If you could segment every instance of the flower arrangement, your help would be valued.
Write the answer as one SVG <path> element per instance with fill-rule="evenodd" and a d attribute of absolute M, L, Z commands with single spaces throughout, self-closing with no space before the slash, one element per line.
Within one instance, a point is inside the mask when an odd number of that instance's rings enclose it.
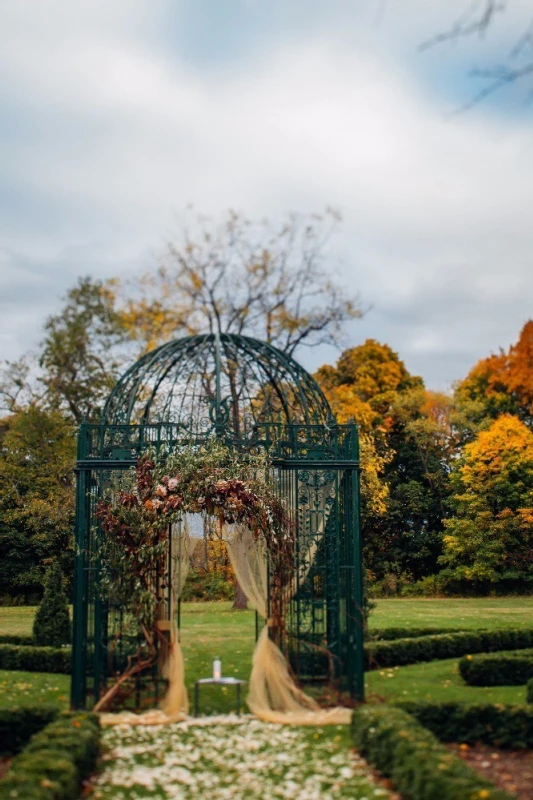
<path fill-rule="evenodd" d="M 276 485 L 269 478 L 270 464 L 266 453 L 254 453 L 241 456 L 216 439 L 201 445 L 189 445 L 171 453 L 159 455 L 149 451 L 139 458 L 131 485 L 116 492 L 113 500 L 102 499 L 96 508 L 102 534 L 98 557 L 102 566 L 101 588 L 104 595 L 128 617 L 136 621 L 143 636 L 143 642 L 118 683 L 152 665 L 157 657 L 156 641 L 159 634 L 156 624 L 156 613 L 162 590 L 168 587 L 168 550 L 170 527 L 189 512 L 217 518 L 219 525 L 239 523 L 250 529 L 256 538 L 263 537 L 271 564 L 272 615 L 278 617 L 281 626 L 283 588 L 291 576 L 294 563 L 294 527 Z"/>

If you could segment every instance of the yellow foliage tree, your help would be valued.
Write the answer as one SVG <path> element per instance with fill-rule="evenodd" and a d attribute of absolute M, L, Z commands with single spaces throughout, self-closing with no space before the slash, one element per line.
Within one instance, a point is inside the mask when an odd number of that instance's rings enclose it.
<path fill-rule="evenodd" d="M 533 582 L 533 432 L 514 415 L 502 415 L 485 431 L 480 432 L 476 439 L 465 447 L 464 455 L 452 478 L 456 492 L 454 498 L 455 516 L 446 522 L 445 549 L 441 561 L 449 567 L 455 577 L 475 582 Z"/>

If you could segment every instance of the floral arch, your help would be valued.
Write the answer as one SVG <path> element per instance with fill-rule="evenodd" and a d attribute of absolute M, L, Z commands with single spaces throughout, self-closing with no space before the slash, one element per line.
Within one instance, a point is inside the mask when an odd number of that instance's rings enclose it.
<path fill-rule="evenodd" d="M 132 709 L 160 701 L 167 691 L 169 669 L 175 671 L 180 655 L 174 646 L 174 606 L 186 573 L 191 539 L 188 528 L 190 513 L 216 519 L 238 575 L 253 607 L 268 621 L 257 642 L 249 706 L 287 712 L 288 696 L 303 708 L 307 700 L 295 684 L 333 680 L 357 700 L 363 700 L 364 682 L 361 544 L 359 514 L 359 454 L 356 424 L 338 426 L 318 385 L 295 361 L 272 346 L 248 337 L 226 334 L 207 334 L 173 341 L 142 357 L 119 381 L 106 403 L 100 424 L 85 424 L 80 427 L 78 447 L 72 706 L 99 708 L 110 697 L 126 699 Z M 149 528 L 163 531 L 157 544 L 166 577 L 145 585 L 153 593 L 154 624 L 167 635 L 154 635 L 152 655 L 122 682 L 126 691 L 113 693 L 112 687 L 140 658 L 139 626 L 124 599 L 108 590 L 116 565 L 107 545 L 118 521 L 139 533 L 151 513 Z M 287 675 L 283 697 L 278 696 L 273 676 Z M 130 551 L 135 554 L 139 540 L 130 541 Z"/>

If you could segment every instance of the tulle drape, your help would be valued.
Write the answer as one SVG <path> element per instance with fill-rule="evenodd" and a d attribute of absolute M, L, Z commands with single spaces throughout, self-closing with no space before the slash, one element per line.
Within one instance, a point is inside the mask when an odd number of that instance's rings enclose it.
<path fill-rule="evenodd" d="M 194 550 L 199 540 L 190 538 L 188 520 L 184 520 L 172 525 L 170 533 L 170 553 L 169 574 L 171 585 L 170 619 L 158 619 L 157 626 L 162 631 L 169 631 L 169 645 L 167 657 L 162 668 L 163 675 L 168 679 L 168 690 L 159 708 L 139 714 L 128 712 L 100 714 L 102 725 L 135 724 L 144 725 L 163 724 L 184 719 L 188 713 L 189 706 L 185 680 L 184 663 L 175 613 L 177 604 L 188 574 Z"/>
<path fill-rule="evenodd" d="M 268 556 L 265 541 L 243 525 L 223 525 L 221 531 L 236 577 L 251 605 L 267 621 L 255 646 L 247 703 L 253 714 L 265 721 L 286 724 L 308 725 L 345 724 L 350 723 L 352 711 L 344 707 L 322 709 L 317 702 L 298 687 L 291 674 L 286 658 L 269 635 L 268 602 Z M 160 620 L 170 631 L 170 648 L 164 672 L 169 682 L 169 687 L 160 709 L 138 715 L 130 713 L 101 715 L 102 724 L 160 724 L 184 719 L 188 712 L 188 699 L 185 684 L 184 662 L 175 617 L 175 609 L 189 571 L 192 555 L 199 540 L 190 537 L 186 519 L 172 526 L 170 571 L 172 598 L 172 612 L 170 620 Z M 321 521 L 314 533 L 309 533 L 299 545 L 299 564 L 293 578 L 285 588 L 284 603 L 288 603 L 306 579 L 315 559 L 319 544 L 323 536 L 331 505 L 321 508 Z"/>
<path fill-rule="evenodd" d="M 264 540 L 254 537 L 252 532 L 244 525 L 223 526 L 222 533 L 235 574 L 251 606 L 268 621 L 259 637 L 254 651 L 252 671 L 250 677 L 247 704 L 254 715 L 266 721 L 285 724 L 316 725 L 349 723 L 352 711 L 341 707 L 323 710 L 312 697 L 303 692 L 296 684 L 291 674 L 285 657 L 276 644 L 269 638 L 267 553 Z M 300 567 L 287 590 L 286 600 L 290 599 L 307 576 L 315 558 L 323 527 L 310 540 L 305 552 L 301 552 Z M 328 516 L 324 515 L 322 526 L 326 524 Z"/>

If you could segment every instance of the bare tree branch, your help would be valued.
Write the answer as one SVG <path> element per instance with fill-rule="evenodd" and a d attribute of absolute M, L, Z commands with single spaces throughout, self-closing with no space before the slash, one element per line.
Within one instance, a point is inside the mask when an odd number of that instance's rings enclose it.
<path fill-rule="evenodd" d="M 496 15 L 505 11 L 507 6 L 506 0 L 473 0 L 464 14 L 460 16 L 450 28 L 430 38 L 422 43 L 419 48 L 422 51 L 443 43 L 474 35 L 483 36 L 493 22 Z"/>
<path fill-rule="evenodd" d="M 160 270 L 148 273 L 127 289 L 125 318 L 133 337 L 144 342 L 147 350 L 170 337 L 186 332 L 217 331 L 249 334 L 263 339 L 290 353 L 303 344 L 314 346 L 325 342 L 338 344 L 342 328 L 348 320 L 362 316 L 359 300 L 332 279 L 327 246 L 340 218 L 335 212 L 328 208 L 325 214 L 305 217 L 291 214 L 276 227 L 265 221 L 254 223 L 231 211 L 220 226 L 201 217 L 193 234 L 189 225 L 183 227 L 180 239 L 170 243 Z"/>

